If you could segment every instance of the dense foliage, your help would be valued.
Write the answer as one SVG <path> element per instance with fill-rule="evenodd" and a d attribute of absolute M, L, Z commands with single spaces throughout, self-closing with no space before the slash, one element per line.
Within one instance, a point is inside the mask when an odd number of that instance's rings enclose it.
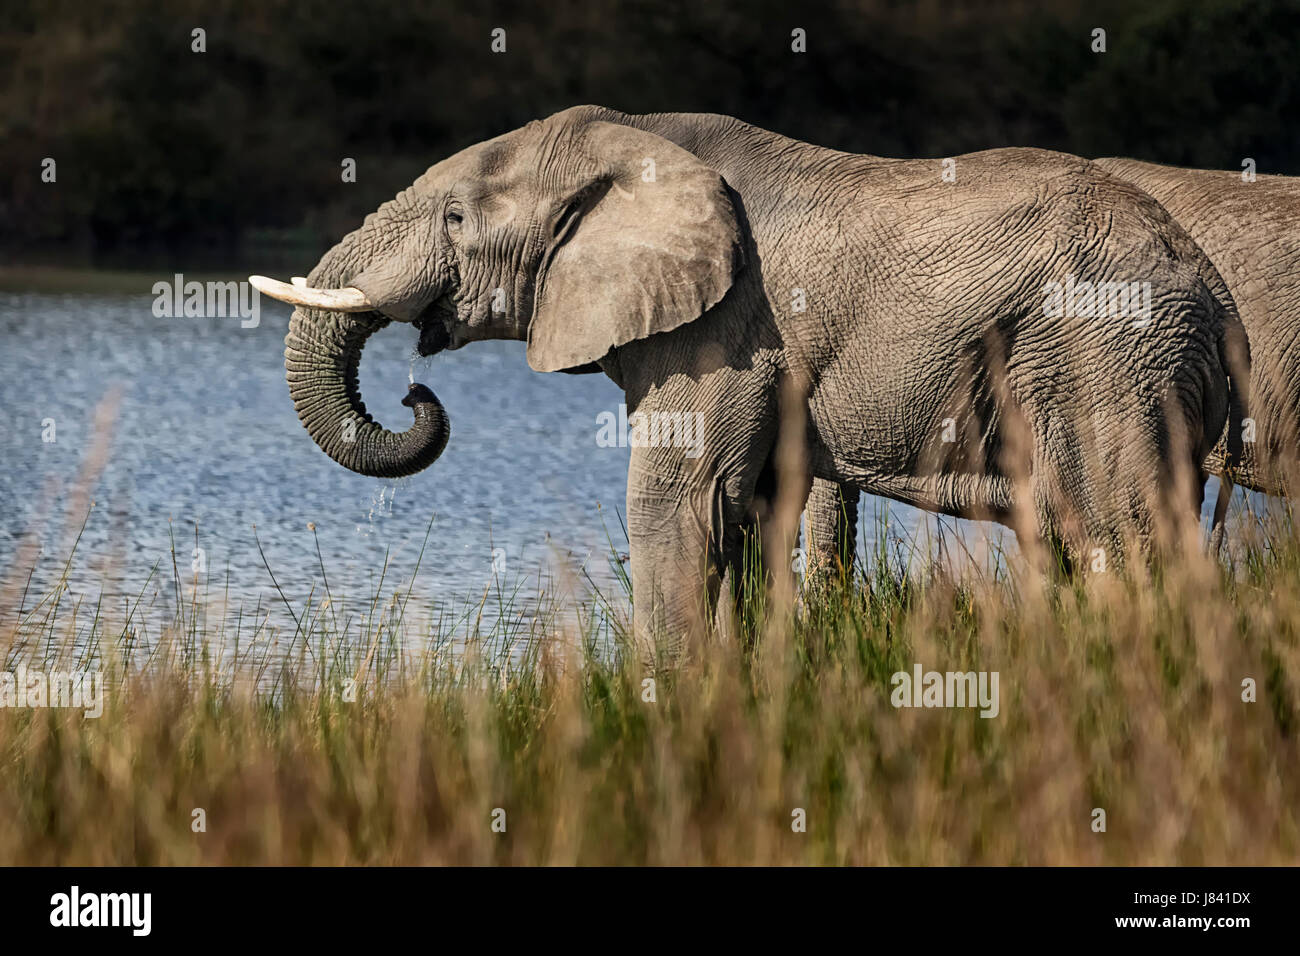
<path fill-rule="evenodd" d="M 8 0 L 0 33 L 0 243 L 12 251 L 40 246 L 97 250 L 270 240 L 327 245 L 442 155 L 568 106 L 590 101 L 632 112 L 679 110 L 724 112 L 820 145 L 885 155 L 940 156 L 1005 145 L 1036 145 L 1090 155 L 1122 154 L 1179 164 L 1236 169 L 1250 156 L 1262 172 L 1300 172 L 1299 4 L 1292 0 L 1172 0 L 985 4 L 968 0 L 912 4 L 863 0 L 813 7 L 774 0 L 722 5 L 674 0 L 631 0 L 625 3 L 517 2 L 454 5 L 411 0 L 340 3 L 293 0 L 212 3 L 207 0 Z M 794 28 L 806 30 L 807 53 L 791 52 Z M 1106 53 L 1092 53 L 1094 28 L 1106 29 Z M 356 159 L 356 183 L 342 182 L 341 163 Z M 41 181 L 46 157 L 57 161 L 57 182 Z M 505 29 L 505 53 L 490 49 L 495 28 Z M 204 29 L 206 53 L 192 52 L 195 28 Z"/>

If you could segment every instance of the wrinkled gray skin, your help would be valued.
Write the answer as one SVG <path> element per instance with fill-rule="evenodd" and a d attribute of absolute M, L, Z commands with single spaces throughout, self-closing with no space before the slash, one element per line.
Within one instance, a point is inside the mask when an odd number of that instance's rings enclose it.
<path fill-rule="evenodd" d="M 1250 376 L 1250 417 L 1254 422 L 1254 440 L 1245 444 L 1242 459 L 1233 474 L 1239 484 L 1272 494 L 1284 493 L 1284 481 L 1295 469 L 1300 451 L 1300 290 L 1300 178 L 1260 174 L 1253 182 L 1243 182 L 1240 172 L 1185 169 L 1119 158 L 1097 160 L 1106 170 L 1138 186 L 1158 200 L 1201 247 L 1228 284 L 1248 337 L 1252 361 Z M 1226 450 L 1220 443 L 1206 462 L 1211 471 L 1222 473 Z"/>
<path fill-rule="evenodd" d="M 1111 173 L 1134 184 L 1159 201 L 1200 246 L 1227 283 L 1250 342 L 1250 417 L 1254 422 L 1254 441 L 1247 441 L 1233 479 L 1251 489 L 1281 495 L 1300 461 L 1300 177 L 1261 175 L 1246 183 L 1239 171 L 1185 169 L 1123 158 L 1106 158 L 1095 161 Z M 858 490 L 821 480 L 815 481 L 804 513 L 810 542 L 809 566 L 820 571 L 838 565 L 850 570 L 856 546 Z M 1228 450 L 1221 440 L 1204 463 L 1208 472 L 1222 475 Z"/>
<path fill-rule="evenodd" d="M 529 365 L 541 371 L 603 371 L 625 390 L 629 412 L 703 414 L 703 455 L 664 445 L 633 448 L 626 495 L 637 639 L 643 656 L 674 655 L 710 618 L 723 572 L 739 561 L 741 527 L 756 511 L 756 489 L 772 489 L 782 389 L 790 383 L 805 397 L 793 406 L 805 437 L 800 499 L 814 475 L 936 511 L 1019 523 L 1026 531 L 1119 549 L 1126 534 L 1149 535 L 1162 508 L 1187 518 L 1199 508 L 1200 484 L 1180 498 L 1171 492 L 1178 469 L 1196 471 L 1228 416 L 1227 341 L 1236 318 L 1222 281 L 1196 246 L 1154 201 L 1079 157 L 1031 149 L 999 149 L 957 157 L 958 183 L 943 183 L 939 162 L 884 160 L 806 145 L 723 116 L 698 114 L 629 115 L 581 106 L 469 148 L 439 163 L 326 254 L 307 280 L 312 287 L 354 286 L 378 312 L 348 314 L 296 310 L 285 350 L 292 396 L 309 433 L 338 461 L 364 474 L 408 474 L 428 464 L 447 436 L 440 407 L 406 434 L 389 433 L 367 419 L 354 374 L 364 338 L 390 319 L 415 324 L 424 354 L 489 338 L 526 340 Z M 1151 281 L 1155 312 L 1150 327 L 1136 331 L 1128 320 L 1043 319 L 1044 287 L 1069 275 L 1093 281 Z M 1032 474 L 1022 509 L 1012 493 L 1017 474 Z M 345 421 L 359 422 L 357 443 L 336 439 Z M 947 418 L 960 422 L 957 443 L 940 440 Z"/>

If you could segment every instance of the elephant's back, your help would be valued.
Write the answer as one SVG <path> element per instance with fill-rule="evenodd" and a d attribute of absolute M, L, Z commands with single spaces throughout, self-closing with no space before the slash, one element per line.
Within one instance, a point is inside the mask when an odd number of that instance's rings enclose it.
<path fill-rule="evenodd" d="M 1202 222 L 1222 221 L 1225 215 L 1236 225 L 1257 227 L 1264 224 L 1294 222 L 1300 215 L 1300 177 L 1263 174 L 1248 175 L 1243 171 L 1185 168 L 1120 157 L 1096 159 L 1096 164 L 1108 172 L 1137 186 L 1157 199 L 1181 222 L 1190 227 Z"/>

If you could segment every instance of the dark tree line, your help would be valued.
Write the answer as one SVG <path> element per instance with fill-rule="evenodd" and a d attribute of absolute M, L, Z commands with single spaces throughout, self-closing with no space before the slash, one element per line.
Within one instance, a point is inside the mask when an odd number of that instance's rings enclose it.
<path fill-rule="evenodd" d="M 1128 155 L 1177 164 L 1236 169 L 1250 156 L 1262 172 L 1300 173 L 1300 0 L 1178 0 L 1016 3 L 861 0 L 819 6 L 762 0 L 748 3 L 665 0 L 448 3 L 410 0 L 216 2 L 209 0 L 6 0 L 0 33 L 0 244 L 8 250 L 75 247 L 91 250 L 273 241 L 330 242 L 442 155 L 576 103 L 594 102 L 628 111 L 685 110 L 724 112 L 820 145 L 886 155 L 943 156 L 994 146 L 1035 145 L 1090 155 Z M 806 30 L 807 53 L 791 52 L 791 30 Z M 356 159 L 356 183 L 342 181 L 343 158 Z M 56 160 L 55 183 L 41 181 L 45 158 Z M 504 28 L 506 52 L 493 53 L 491 33 Z M 1105 29 L 1106 53 L 1093 52 L 1095 28 Z M 203 29 L 206 52 L 193 52 L 195 28 Z"/>

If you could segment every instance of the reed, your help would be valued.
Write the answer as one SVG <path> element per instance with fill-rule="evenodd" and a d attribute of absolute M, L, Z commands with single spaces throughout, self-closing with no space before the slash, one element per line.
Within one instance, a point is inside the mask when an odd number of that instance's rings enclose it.
<path fill-rule="evenodd" d="M 420 615 L 419 567 L 377 569 L 375 591 L 355 597 L 332 593 L 323 560 L 319 580 L 286 582 L 268 566 L 268 606 L 233 607 L 219 580 L 187 581 L 174 563 L 155 566 L 177 596 L 163 625 L 150 628 L 148 581 L 134 595 L 85 607 L 69 602 L 64 581 L 40 594 L 23 593 L 24 569 L 11 567 L 0 616 L 3 671 L 99 670 L 104 683 L 102 716 L 52 707 L 0 707 L 0 862 L 11 864 L 1225 864 L 1294 863 L 1300 850 L 1300 752 L 1297 741 L 1300 539 L 1288 517 L 1238 516 L 1230 558 L 1192 554 L 1160 566 L 1050 582 L 1002 554 L 986 565 L 935 561 L 894 544 L 865 555 L 855 579 L 805 586 L 794 606 L 753 598 L 742 607 L 740 638 L 709 643 L 649 685 L 628 648 L 626 579 L 616 549 L 609 558 L 622 589 L 527 602 L 505 584 L 453 612 Z M 998 672 L 999 703 L 993 718 L 972 707 L 893 707 L 894 674 L 911 673 Z M 283 602 L 290 624 L 272 625 L 269 602 Z"/>

